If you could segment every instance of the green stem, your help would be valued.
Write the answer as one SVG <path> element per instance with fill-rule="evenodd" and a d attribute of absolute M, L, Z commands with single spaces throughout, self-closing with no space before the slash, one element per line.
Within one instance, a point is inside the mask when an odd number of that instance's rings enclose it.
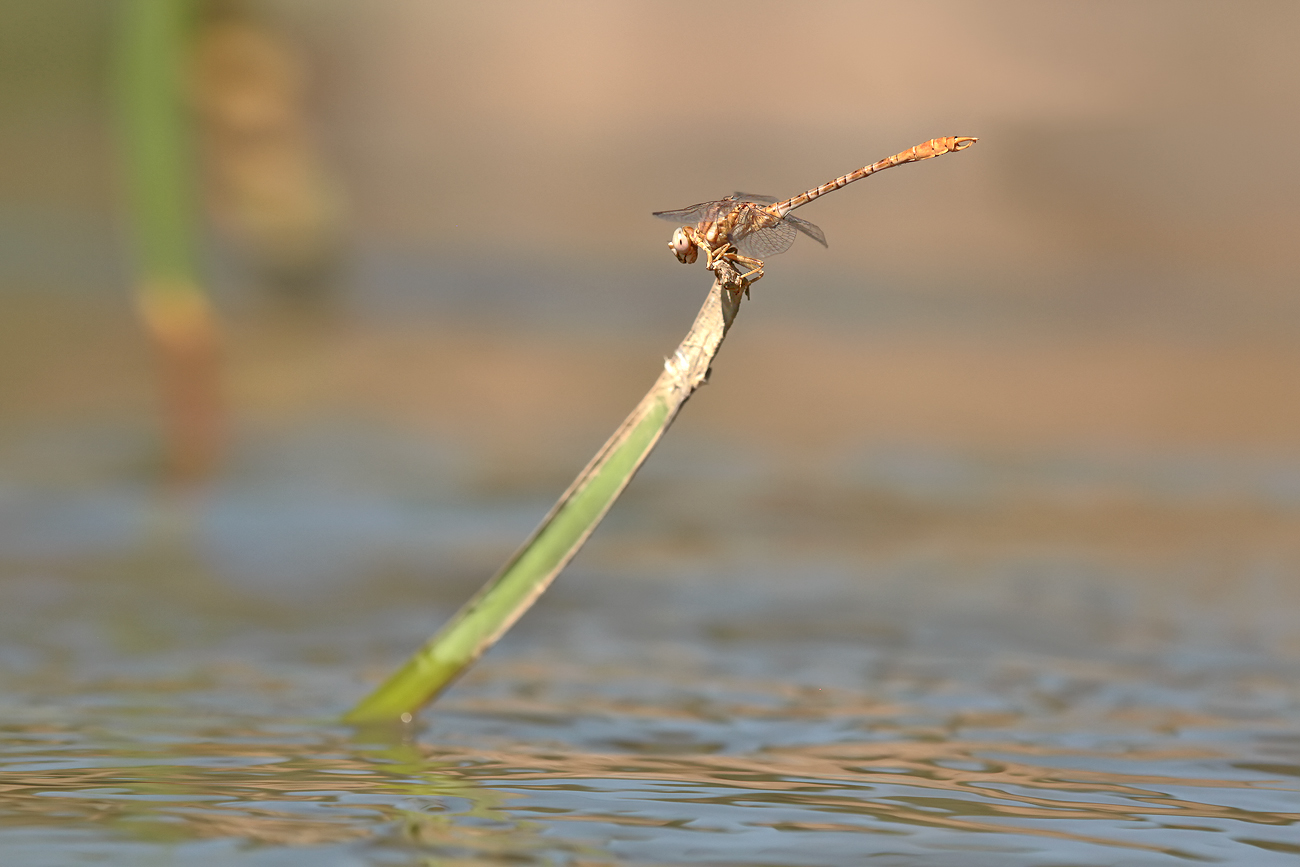
<path fill-rule="evenodd" d="M 356 724 L 409 721 L 419 708 L 434 698 L 491 647 L 535 601 L 584 544 L 653 449 L 693 391 L 705 381 L 711 363 L 739 306 L 740 292 L 723 287 L 730 274 L 716 281 L 693 327 L 650 391 L 564 494 L 531 537 L 496 576 L 394 674 L 346 715 L 345 721 Z"/>
<path fill-rule="evenodd" d="M 122 0 L 115 57 L 115 98 L 124 189 L 128 203 L 138 268 L 144 283 L 176 289 L 198 286 L 194 240 L 194 173 L 190 122 L 185 104 L 185 74 L 192 34 L 193 0 Z"/>

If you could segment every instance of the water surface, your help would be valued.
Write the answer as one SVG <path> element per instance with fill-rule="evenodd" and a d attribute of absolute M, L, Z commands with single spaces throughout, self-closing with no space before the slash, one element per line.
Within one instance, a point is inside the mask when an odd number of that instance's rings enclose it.
<path fill-rule="evenodd" d="M 53 484 L 47 471 L 14 472 L 0 499 L 5 525 L 0 648 L 1 705 L 0 860 L 5 864 L 764 864 L 1031 865 L 1292 864 L 1300 853 L 1300 635 L 1291 533 L 1300 525 L 1300 506 L 1279 482 L 1295 467 L 1226 461 L 998 463 L 950 453 L 870 452 L 806 479 L 802 491 L 768 480 L 740 451 L 684 441 L 666 449 L 569 573 L 500 646 L 414 726 L 395 732 L 351 732 L 336 717 L 452 611 L 545 511 L 547 487 L 483 492 L 462 460 L 388 431 L 332 427 L 244 437 L 229 474 L 208 493 L 181 503 L 131 481 Z M 133 449 L 136 433 L 106 430 L 71 438 L 81 455 Z M 60 453 L 56 437 L 14 444 L 28 462 Z M 441 485 L 404 485 L 412 473 Z"/>

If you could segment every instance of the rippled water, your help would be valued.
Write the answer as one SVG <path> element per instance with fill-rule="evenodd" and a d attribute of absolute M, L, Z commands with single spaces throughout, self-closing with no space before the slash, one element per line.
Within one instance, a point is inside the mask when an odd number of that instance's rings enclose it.
<path fill-rule="evenodd" d="M 548 505 L 549 489 L 488 494 L 456 475 L 457 459 L 366 431 L 246 442 L 228 479 L 190 504 L 163 503 L 144 484 L 51 482 L 50 465 L 70 446 L 46 435 L 16 445 L 11 480 L 0 493 L 3 563 L 0 585 L 0 864 L 27 867 L 79 864 L 401 864 L 1028 865 L 1293 864 L 1300 855 L 1300 592 L 1296 576 L 1300 507 L 1281 484 L 1296 467 L 1218 461 L 997 465 L 951 454 L 867 455 L 794 489 L 685 440 L 667 445 L 569 573 L 482 664 L 408 731 L 351 732 L 336 717 L 430 632 L 493 569 Z M 131 435 L 101 436 L 87 452 L 131 451 Z"/>

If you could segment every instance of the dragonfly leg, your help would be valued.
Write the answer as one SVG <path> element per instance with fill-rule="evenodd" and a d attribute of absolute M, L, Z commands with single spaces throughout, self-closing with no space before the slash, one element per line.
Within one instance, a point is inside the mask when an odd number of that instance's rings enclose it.
<path fill-rule="evenodd" d="M 714 269 L 716 260 L 727 257 L 733 249 L 730 244 L 725 243 L 715 248 L 704 242 L 702 238 L 700 245 L 706 253 L 706 268 L 710 270 Z"/>
<path fill-rule="evenodd" d="M 707 259 L 706 268 L 714 273 L 723 283 L 725 287 L 734 292 L 744 292 L 748 295 L 748 281 L 741 277 L 735 266 L 736 250 L 730 243 L 724 242 L 715 247 L 711 246 L 706 243 L 699 245 L 705 250 Z M 719 267 L 725 263 L 725 268 Z"/>
<path fill-rule="evenodd" d="M 744 256 L 737 253 L 728 253 L 727 257 L 732 261 L 750 269 L 750 270 L 741 276 L 741 280 L 751 284 L 762 278 L 764 274 L 762 261 L 758 259 Z"/>
<path fill-rule="evenodd" d="M 747 298 L 749 294 L 749 286 L 764 275 L 762 260 L 741 255 L 730 243 L 721 246 L 715 250 L 705 247 L 709 254 L 708 269 L 716 271 L 716 264 L 720 261 L 725 261 L 733 267 L 737 265 L 750 269 L 742 274 L 737 274 L 736 281 Z"/>

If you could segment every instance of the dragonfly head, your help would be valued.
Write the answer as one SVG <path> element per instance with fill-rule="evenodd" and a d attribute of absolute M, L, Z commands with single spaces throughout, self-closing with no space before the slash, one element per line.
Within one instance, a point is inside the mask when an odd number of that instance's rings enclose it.
<path fill-rule="evenodd" d="M 698 254 L 698 248 L 692 232 L 686 227 L 680 227 L 675 230 L 669 243 L 670 249 L 680 262 L 686 264 L 691 264 L 695 262 Z"/>

